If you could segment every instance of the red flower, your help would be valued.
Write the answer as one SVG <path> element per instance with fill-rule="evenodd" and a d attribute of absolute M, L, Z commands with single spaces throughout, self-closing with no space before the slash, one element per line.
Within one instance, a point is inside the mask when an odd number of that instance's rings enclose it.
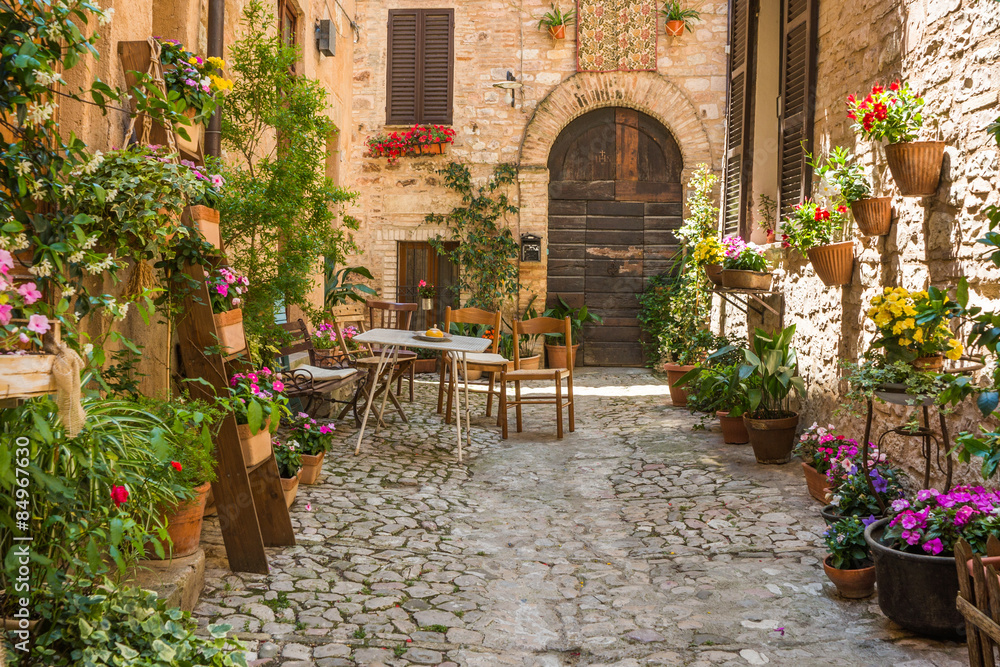
<path fill-rule="evenodd" d="M 863 119 L 862 124 L 865 131 L 871 131 L 873 123 L 873 113 L 866 113 Z"/>
<path fill-rule="evenodd" d="M 873 95 L 877 95 L 882 93 L 884 92 L 884 88 L 880 85 L 876 83 L 877 84 L 873 85 L 872 92 Z"/>
<path fill-rule="evenodd" d="M 183 468 L 181 463 L 177 461 L 171 461 L 170 463 L 171 465 L 176 471 L 181 472 Z"/>
<path fill-rule="evenodd" d="M 111 497 L 117 508 L 120 507 L 128 500 L 129 494 L 127 489 L 124 486 L 114 485 L 111 491 Z"/>
<path fill-rule="evenodd" d="M 887 108 L 885 104 L 881 103 L 875 103 L 874 110 L 875 118 L 880 121 L 885 120 L 887 116 Z"/>
<path fill-rule="evenodd" d="M 819 221 L 825 220 L 830 218 L 830 214 L 828 210 L 827 210 L 822 207 L 817 206 L 814 213 L 814 220 Z"/>
<path fill-rule="evenodd" d="M 852 93 L 853 94 L 849 94 L 847 100 L 849 104 L 852 104 L 856 102 L 856 96 Z"/>
<path fill-rule="evenodd" d="M 894 91 L 894 92 L 899 90 L 900 88 L 900 82 L 897 78 L 897 80 L 889 85 L 889 90 Z"/>
<path fill-rule="evenodd" d="M 844 205 L 842 204 L 837 207 L 837 211 L 842 214 L 846 214 L 848 208 Z"/>

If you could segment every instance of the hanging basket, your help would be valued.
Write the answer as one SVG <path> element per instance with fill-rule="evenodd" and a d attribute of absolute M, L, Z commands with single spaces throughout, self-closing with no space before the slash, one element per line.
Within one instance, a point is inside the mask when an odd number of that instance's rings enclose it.
<path fill-rule="evenodd" d="M 939 185 L 944 153 L 945 141 L 923 141 L 921 142 L 905 142 L 885 145 L 887 161 L 894 180 L 903 196 L 930 196 L 936 193 Z"/>
<path fill-rule="evenodd" d="M 550 34 L 553 38 L 557 40 L 561 40 L 565 39 L 565 25 L 558 25 L 556 26 L 549 26 L 549 30 Z"/>
<path fill-rule="evenodd" d="M 854 259 L 854 241 L 843 242 L 809 248 L 807 252 L 808 257 L 818 275 L 826 286 L 845 286 L 850 284 L 852 279 Z"/>
<path fill-rule="evenodd" d="M 766 272 L 760 272 L 747 270 L 727 269 L 721 270 L 722 286 L 731 289 L 744 289 L 761 290 L 766 291 L 771 289 L 773 274 Z"/>
<path fill-rule="evenodd" d="M 891 225 L 892 215 L 891 197 L 859 199 L 851 203 L 851 210 L 860 231 L 864 236 L 879 236 L 888 234 Z"/>
<path fill-rule="evenodd" d="M 682 36 L 685 28 L 685 21 L 681 20 L 670 20 L 666 21 L 665 28 L 666 34 L 672 36 Z"/>

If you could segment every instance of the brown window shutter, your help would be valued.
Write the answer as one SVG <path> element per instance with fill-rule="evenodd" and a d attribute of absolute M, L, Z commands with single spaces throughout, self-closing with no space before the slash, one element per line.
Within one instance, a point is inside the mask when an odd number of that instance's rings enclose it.
<path fill-rule="evenodd" d="M 422 14 L 422 60 L 419 123 L 452 124 L 453 73 L 454 61 L 454 9 L 447 10 L 424 10 Z"/>
<path fill-rule="evenodd" d="M 811 193 L 812 170 L 807 163 L 806 153 L 812 150 L 816 78 L 816 55 L 818 0 L 783 0 L 783 8 L 779 129 L 780 167 L 779 180 L 779 214 L 784 215 Z"/>
<path fill-rule="evenodd" d="M 729 42 L 730 48 L 726 145 L 724 170 L 723 221 L 723 236 L 737 234 L 745 238 L 749 238 L 749 221 L 748 216 L 752 163 L 756 58 L 756 43 L 757 3 L 753 0 L 730 0 Z"/>
<path fill-rule="evenodd" d="M 419 10 L 390 10 L 388 23 L 387 102 L 387 125 L 415 124 L 418 116 L 419 30 Z"/>

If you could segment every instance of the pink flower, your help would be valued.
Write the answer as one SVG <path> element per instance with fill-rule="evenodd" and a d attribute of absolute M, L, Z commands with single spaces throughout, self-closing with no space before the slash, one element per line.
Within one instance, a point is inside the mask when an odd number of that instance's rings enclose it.
<path fill-rule="evenodd" d="M 277 392 L 279 392 L 283 391 L 284 387 L 284 383 L 278 380 L 273 381 L 273 390 Z"/>
<path fill-rule="evenodd" d="M 901 522 L 904 528 L 910 530 L 914 529 L 919 525 L 918 516 L 912 512 L 908 511 L 901 516 Z"/>
<path fill-rule="evenodd" d="M 218 188 L 223 186 L 225 182 L 223 177 L 217 174 L 211 176 L 210 179 L 212 186 Z"/>
<path fill-rule="evenodd" d="M 239 307 L 243 301 L 239 298 L 237 297 L 232 299 L 232 306 L 235 307 Z"/>
<path fill-rule="evenodd" d="M 903 531 L 900 536 L 911 546 L 916 544 L 919 542 L 920 536 L 919 532 L 915 531 Z"/>
<path fill-rule="evenodd" d="M 41 292 L 36 289 L 36 284 L 33 282 L 21 284 L 17 291 L 23 298 L 26 305 L 30 305 L 39 300 L 42 296 Z"/>
<path fill-rule="evenodd" d="M 30 340 L 29 336 L 22 331 L 19 335 L 19 339 L 22 344 L 27 344 L 31 341 Z"/>
<path fill-rule="evenodd" d="M 114 485 L 111 491 L 111 497 L 117 508 L 120 507 L 128 500 L 129 494 L 127 489 L 124 486 Z"/>
<path fill-rule="evenodd" d="M 13 258 L 10 252 L 6 250 L 0 249 L 0 274 L 7 275 L 9 269 L 14 268 L 14 263 Z"/>
<path fill-rule="evenodd" d="M 259 385 L 255 384 L 251 384 L 250 389 L 253 394 L 258 394 L 260 391 Z"/>
<path fill-rule="evenodd" d="M 925 542 L 922 546 L 923 550 L 928 553 L 932 555 L 940 554 L 943 550 L 943 546 L 941 540 L 938 538 Z"/>
<path fill-rule="evenodd" d="M 927 489 L 925 490 L 919 490 L 917 493 L 917 499 L 924 502 L 940 494 L 936 489 Z"/>
<path fill-rule="evenodd" d="M 312 511 L 312 508 L 310 503 L 306 503 L 305 507 L 306 511 Z"/>
<path fill-rule="evenodd" d="M 48 320 L 44 315 L 38 314 L 34 314 L 29 317 L 29 322 L 27 326 L 28 330 L 40 334 L 46 333 L 51 327 Z"/>
<path fill-rule="evenodd" d="M 975 508 L 966 504 L 958 510 L 952 524 L 956 526 L 961 526 L 967 523 L 976 512 Z"/>
<path fill-rule="evenodd" d="M 6 326 L 10 323 L 11 319 L 11 312 L 14 307 L 10 304 L 0 304 L 0 325 Z"/>
<path fill-rule="evenodd" d="M 228 296 L 228 286 L 225 284 L 220 284 L 216 286 L 216 290 L 218 294 L 224 297 Z"/>

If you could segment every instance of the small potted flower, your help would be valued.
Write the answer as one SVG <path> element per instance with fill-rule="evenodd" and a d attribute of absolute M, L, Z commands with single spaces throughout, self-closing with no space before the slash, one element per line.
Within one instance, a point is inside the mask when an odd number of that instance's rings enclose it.
<path fill-rule="evenodd" d="M 746 242 L 738 236 L 730 236 L 723 239 L 723 259 L 722 282 L 723 286 L 730 289 L 740 289 L 767 290 L 771 289 L 772 275 L 768 270 L 768 263 L 764 256 L 764 248 L 752 242 Z"/>
<path fill-rule="evenodd" d="M 700 240 L 695 246 L 692 255 L 693 260 L 698 264 L 703 267 L 707 278 L 715 285 L 722 285 L 722 280 L 721 274 L 723 269 L 722 265 L 723 259 L 723 247 L 719 240 L 713 236 L 709 236 Z"/>
<path fill-rule="evenodd" d="M 871 187 L 863 169 L 845 147 L 835 147 L 827 157 L 826 162 L 811 163 L 816 174 L 828 182 L 830 186 L 837 190 L 841 198 L 850 208 L 862 235 L 867 236 L 885 235 L 889 232 L 892 216 L 891 197 L 872 197 Z"/>
<path fill-rule="evenodd" d="M 693 9 L 687 8 L 682 8 L 679 0 L 668 0 L 661 9 L 661 13 L 665 19 L 665 26 L 666 34 L 672 36 L 681 36 L 686 28 L 687 32 L 692 32 L 692 23 L 700 19 L 700 13 Z"/>
<path fill-rule="evenodd" d="M 836 471 L 830 475 L 841 479 L 832 482 L 830 502 L 820 513 L 828 525 L 832 525 L 842 517 L 857 516 L 881 518 L 883 514 L 882 505 L 888 506 L 903 496 L 903 489 L 901 483 L 905 473 L 883 461 L 870 464 L 867 479 L 858 456 L 860 452 L 856 442 L 851 439 L 848 446 L 852 446 L 855 453 L 853 457 L 835 460 L 831 469 Z M 841 472 L 843 466 L 849 466 L 847 470 Z"/>
<path fill-rule="evenodd" d="M 249 467 L 256 465 L 265 460 L 271 453 L 270 443 L 272 434 L 276 432 L 282 414 L 287 414 L 287 399 L 282 393 L 284 386 L 280 379 L 269 368 L 265 367 L 257 371 L 234 374 L 230 380 L 230 396 L 219 401 L 222 407 L 232 410 L 236 419 L 245 465 Z"/>
<path fill-rule="evenodd" d="M 826 286 L 845 286 L 851 283 L 854 264 L 854 242 L 850 239 L 850 219 L 843 204 L 831 209 L 808 200 L 796 205 L 782 224 L 782 246 L 794 248 L 807 256 L 817 274 Z"/>
<path fill-rule="evenodd" d="M 834 426 L 822 427 L 816 422 L 801 433 L 793 451 L 793 455 L 800 456 L 808 490 L 811 496 L 825 505 L 829 502 L 829 482 L 826 476 L 837 454 L 837 450 L 844 438 L 835 434 Z"/>
<path fill-rule="evenodd" d="M 886 140 L 886 157 L 891 173 L 903 196 L 929 196 L 935 194 L 939 185 L 945 145 L 944 141 L 916 141 L 925 118 L 923 114 L 924 100 L 913 93 L 907 84 L 897 80 L 886 88 L 876 83 L 867 97 L 859 99 L 853 94 L 848 97 L 848 117 L 854 121 L 853 128 L 858 135 L 874 142 Z"/>
<path fill-rule="evenodd" d="M 299 480 L 301 484 L 311 485 L 316 483 L 320 475 L 325 454 L 331 448 L 335 427 L 331 424 L 322 424 L 304 412 L 300 412 L 294 417 L 287 420 L 287 436 L 299 444 L 298 451 L 301 456 L 301 471 L 299 475 Z"/>
<path fill-rule="evenodd" d="M 571 9 L 565 12 L 561 11 L 557 4 L 552 4 L 551 9 L 542 16 L 538 24 L 538 29 L 547 29 L 553 38 L 559 40 L 565 39 L 565 26 L 572 25 L 575 21 L 575 10 Z"/>
<path fill-rule="evenodd" d="M 911 292 L 901 287 L 896 288 L 886 287 L 883 294 L 874 297 L 866 314 L 878 328 L 879 336 L 872 344 L 872 348 L 884 348 L 887 362 L 906 361 L 919 371 L 939 372 L 943 367 L 944 359 L 958 360 L 964 352 L 963 344 L 954 337 L 947 323 L 959 316 L 960 306 L 942 291 L 934 287 L 923 290 Z"/>
<path fill-rule="evenodd" d="M 418 284 L 418 295 L 420 299 L 420 306 L 421 310 L 429 311 L 434 309 L 434 299 L 436 296 L 436 291 L 435 286 L 429 284 L 424 280 L 420 280 Z"/>
<path fill-rule="evenodd" d="M 862 518 L 858 516 L 850 516 L 841 519 L 828 528 L 824 535 L 829 552 L 823 563 L 825 573 L 835 585 L 839 594 L 847 599 L 861 599 L 869 597 L 874 593 L 876 578 L 875 570 L 864 535 L 866 527 L 874 522 L 875 518 Z"/>
<path fill-rule="evenodd" d="M 206 280 L 209 289 L 219 345 L 223 355 L 233 354 L 246 348 L 243 324 L 242 302 L 249 283 L 248 277 L 238 275 L 229 268 L 221 267 L 210 273 L 206 272 Z"/>
<path fill-rule="evenodd" d="M 359 333 L 358 327 L 351 325 L 346 326 L 338 332 L 331 323 L 324 322 L 312 333 L 311 338 L 315 349 L 334 352 L 324 356 L 341 357 L 343 353 L 341 346 L 341 340 L 349 353 L 362 347 L 353 340 Z"/>
<path fill-rule="evenodd" d="M 203 58 L 189 51 L 177 40 L 159 39 L 160 59 L 163 65 L 163 77 L 168 92 L 177 94 L 187 107 L 184 114 L 191 123 L 190 127 L 175 126 L 175 138 L 180 149 L 192 154 L 198 154 L 203 140 L 204 124 L 213 114 L 222 96 L 233 88 L 233 81 L 223 78 L 224 60 L 215 57 Z"/>
<path fill-rule="evenodd" d="M 275 438 L 272 443 L 274 454 L 278 469 L 285 500 L 287 508 L 292 505 L 296 497 L 299 484 L 299 477 L 302 466 L 302 461 L 299 443 L 293 439 L 281 439 Z"/>

